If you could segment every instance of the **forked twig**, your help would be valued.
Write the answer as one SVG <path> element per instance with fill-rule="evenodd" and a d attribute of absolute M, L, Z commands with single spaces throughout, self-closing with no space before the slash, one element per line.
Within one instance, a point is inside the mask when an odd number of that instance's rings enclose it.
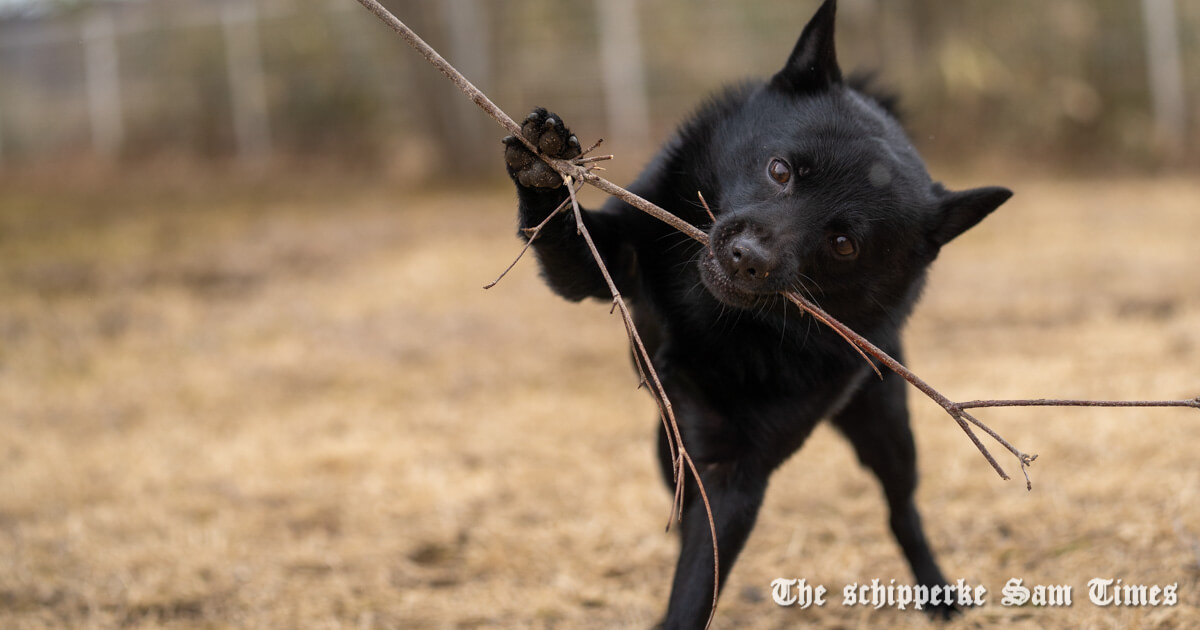
<path fill-rule="evenodd" d="M 705 232 L 654 204 L 594 174 L 594 163 L 611 156 L 558 160 L 542 154 L 521 134 L 520 126 L 410 29 L 375 0 L 357 0 L 395 31 L 456 85 L 474 102 L 562 176 L 567 185 L 577 224 L 613 294 L 614 307 L 620 311 L 638 360 L 637 364 L 642 384 L 652 384 L 654 397 L 659 405 L 668 439 L 675 475 L 676 491 L 671 514 L 683 508 L 683 468 L 688 468 L 696 481 L 708 515 L 714 550 L 714 599 L 708 622 L 713 620 L 719 588 L 718 552 L 715 522 L 700 475 L 685 447 L 669 401 L 637 332 L 628 308 L 612 280 L 582 220 L 582 213 L 575 199 L 575 181 L 585 182 L 670 225 L 686 235 L 707 246 L 710 240 Z M 1024 453 L 1010 444 L 997 433 L 966 411 L 971 408 L 1021 406 L 1155 407 L 1188 407 L 1200 409 L 1200 399 L 1169 401 L 1100 401 L 1044 399 L 1030 400 L 981 400 L 957 403 L 946 397 L 886 353 L 803 297 L 793 292 L 784 292 L 784 296 L 796 306 L 836 332 L 865 357 L 869 355 L 903 378 L 942 407 L 959 425 L 1003 480 L 1010 479 L 970 427 L 977 426 L 1016 456 L 1026 477 L 1027 489 L 1032 489 L 1026 468 L 1038 457 Z M 536 236 L 544 222 L 533 230 L 530 243 Z M 551 215 L 561 212 L 565 206 L 565 201 Z M 881 374 L 873 362 L 867 359 L 877 374 Z M 583 155 L 599 146 L 598 142 Z"/>
<path fill-rule="evenodd" d="M 785 291 L 784 296 L 799 308 L 834 330 L 856 348 L 874 357 L 937 403 L 956 420 L 1004 480 L 1009 479 L 970 429 L 968 423 L 976 425 L 995 439 L 1020 460 L 1023 468 L 1035 459 L 1037 455 L 1028 455 L 1015 448 L 986 425 L 964 410 L 972 408 L 1020 406 L 1154 407 L 1187 407 L 1200 409 L 1200 397 L 1186 400 L 1130 401 L 1102 401 L 1047 399 L 981 400 L 957 403 L 946 397 L 886 353 L 800 295 Z M 520 133 L 519 126 L 404 24 L 374 0 L 358 0 L 366 7 L 395 30 L 494 119 L 520 139 L 542 159 L 563 176 L 583 181 L 674 227 L 684 234 L 705 245 L 709 243 L 708 235 L 698 228 L 640 197 L 596 175 L 576 161 L 558 160 L 537 152 Z M 702 202 L 710 217 L 716 219 L 701 196 Z M 598 141 L 587 152 L 599 145 Z"/>
<path fill-rule="evenodd" d="M 574 181 L 585 181 L 617 197 L 706 243 L 708 236 L 697 228 L 649 202 L 590 172 L 590 168 L 574 161 L 553 159 L 543 154 L 524 137 L 519 126 L 413 31 L 375 0 L 358 0 L 361 4 L 394 30 L 465 93 L 468 97 L 560 174 L 568 188 L 578 229 L 587 242 L 597 265 L 608 283 L 615 305 L 620 311 L 639 358 L 638 364 L 644 383 L 648 374 L 654 387 L 653 393 L 659 404 L 672 453 L 676 490 L 671 512 L 682 514 L 685 465 L 695 479 L 709 521 L 714 557 L 714 594 L 706 629 L 714 617 L 719 591 L 719 557 L 715 521 L 702 479 L 684 444 L 669 400 L 633 323 L 632 316 L 611 277 L 583 222 L 581 211 L 575 198 Z"/>
<path fill-rule="evenodd" d="M 1020 460 L 1023 468 L 1036 459 L 1036 455 L 1028 456 L 1018 450 L 985 425 L 972 417 L 910 370 L 882 350 L 854 331 L 829 315 L 804 297 L 794 292 L 789 292 L 784 295 L 797 306 L 834 330 L 850 343 L 880 361 L 886 367 L 900 376 L 937 403 L 951 415 L 1003 480 L 1011 479 L 970 428 L 967 422 L 977 425 L 1003 445 Z"/>
<path fill-rule="evenodd" d="M 628 334 L 638 356 L 639 369 L 650 376 L 653 386 L 652 391 L 662 410 L 666 431 L 674 433 L 674 450 L 677 459 L 672 461 L 675 469 L 675 503 L 672 510 L 682 518 L 684 481 L 680 465 L 686 464 L 696 481 L 699 493 L 706 511 L 713 545 L 714 575 L 713 599 L 706 627 L 710 624 L 715 613 L 719 592 L 719 558 L 716 527 L 711 505 L 699 473 L 684 445 L 671 403 L 652 363 L 652 359 L 641 339 L 627 305 L 606 267 L 598 250 L 583 220 L 581 209 L 576 198 L 573 180 L 568 176 L 563 179 L 567 186 L 578 232 L 584 239 L 601 272 L 613 298 L 614 305 L 620 312 Z"/>
<path fill-rule="evenodd" d="M 484 289 L 491 289 L 496 285 L 511 271 L 530 248 L 544 227 L 555 216 L 562 212 L 566 206 L 570 203 L 570 198 L 566 199 L 541 222 L 537 226 L 523 230 L 526 234 L 528 238 L 524 246 L 507 268 L 503 271 L 492 281 L 483 286 Z"/>

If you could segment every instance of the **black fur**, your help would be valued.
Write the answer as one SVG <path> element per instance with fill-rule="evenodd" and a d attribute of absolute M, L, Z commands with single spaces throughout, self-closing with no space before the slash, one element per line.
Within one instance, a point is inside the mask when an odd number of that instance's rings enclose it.
<path fill-rule="evenodd" d="M 1000 187 L 951 192 L 933 182 L 894 115 L 894 97 L 876 99 L 859 90 L 864 82 L 843 79 L 833 44 L 835 0 L 827 0 L 805 28 L 784 68 L 769 80 L 731 87 L 702 106 L 666 145 L 629 189 L 710 233 L 711 250 L 616 199 L 582 216 L 617 284 L 629 303 L 676 413 L 685 443 L 701 473 L 717 523 L 722 585 L 752 529 L 771 473 L 801 446 L 817 422 L 826 417 L 851 441 L 861 462 L 879 477 L 891 513 L 890 524 L 919 584 L 945 583 L 924 536 L 913 496 L 916 483 L 915 448 L 909 427 L 905 383 L 889 371 L 879 380 L 845 340 L 800 313 L 777 293 L 798 290 L 900 360 L 900 331 L 920 292 L 928 267 L 943 246 L 1006 201 L 1012 193 Z M 710 608 L 713 574 L 709 525 L 690 477 L 680 530 L 681 549 L 664 625 L 668 628 L 702 628 Z M 568 300 L 611 297 L 568 212 L 552 219 L 534 245 L 547 284 Z M 518 141 L 506 138 L 506 164 L 518 188 L 520 228 L 536 226 L 568 195 L 560 179 Z M 523 134 L 544 152 L 560 157 L 578 156 L 578 143 L 557 116 L 538 108 L 524 121 Z M 671 482 L 671 465 L 661 429 L 659 451 L 664 478 Z M 701 191 L 717 217 L 714 225 L 697 201 Z"/>

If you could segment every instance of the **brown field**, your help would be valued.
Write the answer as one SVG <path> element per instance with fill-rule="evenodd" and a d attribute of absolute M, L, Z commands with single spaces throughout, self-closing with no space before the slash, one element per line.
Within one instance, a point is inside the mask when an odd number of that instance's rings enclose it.
<path fill-rule="evenodd" d="M 602 303 L 565 304 L 542 287 L 529 260 L 492 291 L 481 290 L 516 254 L 512 192 L 420 193 L 375 183 L 299 177 L 283 184 L 122 182 L 100 186 L 6 181 L 0 189 L 0 628 L 645 628 L 662 614 L 676 545 L 663 531 L 670 503 L 653 464 L 654 405 L 634 384 L 621 325 Z M 1077 182 L 1009 181 L 1018 197 L 943 253 L 908 335 L 910 366 L 950 397 L 1186 398 L 1200 394 L 1200 182 L 1181 179 Z M 990 602 L 945 628 L 1197 628 L 1200 622 L 1200 413 L 1190 410 L 987 410 L 978 414 L 1019 447 L 1038 454 L 1031 493 L 1017 480 L 1002 483 L 941 409 L 914 393 L 912 405 L 924 473 L 920 497 L 930 535 L 948 575 L 988 586 Z M 840 589 L 849 582 L 911 579 L 890 536 L 876 484 L 832 430 L 822 429 L 775 477 L 758 526 L 726 589 L 715 628 L 935 627 L 917 613 L 842 607 Z M 1095 576 L 1179 587 L 1176 607 L 1097 607 L 1088 602 L 1086 582 Z M 1031 583 L 1073 585 L 1070 608 L 1003 608 L 999 591 L 1014 576 Z M 819 609 L 780 609 L 771 600 L 770 581 L 786 575 L 827 585 L 834 601 Z M 1020 479 L 1012 458 L 997 450 L 997 457 Z"/>

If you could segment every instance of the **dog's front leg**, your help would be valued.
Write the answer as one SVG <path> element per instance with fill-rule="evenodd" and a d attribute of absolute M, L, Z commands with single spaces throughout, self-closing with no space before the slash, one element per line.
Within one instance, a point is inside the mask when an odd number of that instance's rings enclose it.
<path fill-rule="evenodd" d="M 663 626 L 666 630 L 703 629 L 713 604 L 714 575 L 712 539 L 708 517 L 694 480 L 686 473 L 688 480 L 683 517 L 680 525 L 681 547 L 667 613 Z M 719 557 L 720 583 L 723 584 L 754 526 L 765 492 L 767 476 L 735 461 L 712 464 L 696 462 L 712 509 L 717 532 Z"/>

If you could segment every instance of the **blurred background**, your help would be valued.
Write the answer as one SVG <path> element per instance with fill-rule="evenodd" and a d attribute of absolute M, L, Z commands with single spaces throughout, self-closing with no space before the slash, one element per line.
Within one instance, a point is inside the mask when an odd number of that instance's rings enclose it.
<path fill-rule="evenodd" d="M 499 130 L 357 3 L 343 0 L 4 0 L 0 2 L 0 169 L 90 159 L 132 167 L 169 158 L 208 164 L 301 161 L 374 168 L 418 181 L 446 174 L 496 177 L 491 149 Z M 917 143 L 933 161 L 1004 163 L 1082 173 L 1147 172 L 1196 167 L 1200 142 L 1200 5 L 1172 0 L 942 1 L 934 0 L 845 0 L 840 7 L 838 36 L 843 67 L 879 71 L 883 85 L 899 93 Z M 606 136 L 610 149 L 633 159 L 653 150 L 684 114 L 718 85 L 747 76 L 767 76 L 780 66 L 812 8 L 812 2 L 591 2 L 447 0 L 392 0 L 385 3 L 515 118 L 536 103 L 558 110 L 586 137 Z"/>
<path fill-rule="evenodd" d="M 490 291 L 480 290 L 517 255 L 515 195 L 501 165 L 501 130 L 354 0 L 0 0 L 0 629 L 648 628 L 662 615 L 676 553 L 674 535 L 662 533 L 671 502 L 655 464 L 656 405 L 636 387 L 623 326 L 604 303 L 569 304 L 550 293 L 527 258 Z M 914 141 L 950 188 L 1004 184 L 1017 196 L 942 252 L 906 335 L 906 364 L 950 398 L 1188 399 L 1200 395 L 1200 3 L 1192 0 L 841 0 L 837 38 L 843 67 L 878 70 L 880 84 L 898 92 Z M 917 501 L 947 576 L 988 587 L 991 601 L 945 628 L 1200 628 L 1200 425 L 1194 409 L 995 409 L 976 414 L 1023 451 L 1039 454 L 1028 493 L 1014 461 L 996 446 L 992 450 L 1016 481 L 1002 482 L 942 409 L 914 393 L 910 398 L 923 478 Z M 384 2 L 518 120 L 535 104 L 557 110 L 586 143 L 604 136 L 609 178 L 625 184 L 683 116 L 719 84 L 779 69 L 818 1 L 392 0 Z M 827 606 L 801 611 L 772 604 L 770 582 L 799 576 L 836 592 L 847 583 L 912 579 L 891 536 L 878 487 L 841 438 L 822 425 L 802 451 L 776 473 L 757 527 L 725 589 L 715 628 L 930 628 L 920 613 Z M 1085 600 L 1093 576 L 1179 589 L 1173 607 L 1095 607 Z M 1009 579 L 1074 586 L 1075 605 L 1061 608 L 1000 607 L 1000 590 Z"/>

